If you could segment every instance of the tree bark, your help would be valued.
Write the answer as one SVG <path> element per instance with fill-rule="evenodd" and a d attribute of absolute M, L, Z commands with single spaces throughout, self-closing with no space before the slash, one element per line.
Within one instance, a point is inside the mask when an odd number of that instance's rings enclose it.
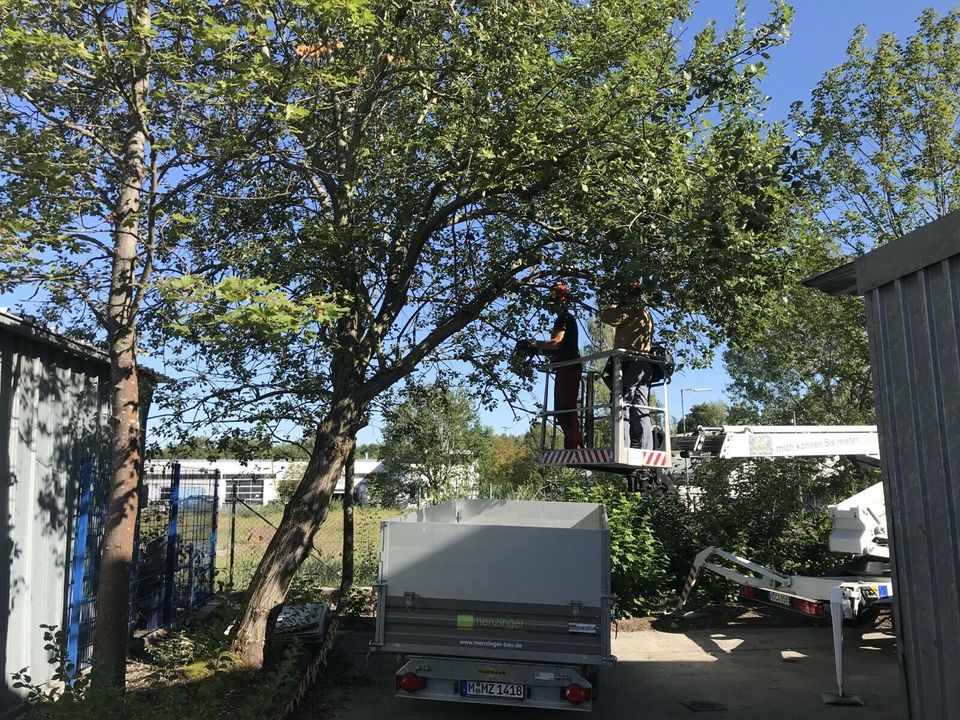
<path fill-rule="evenodd" d="M 265 647 L 268 639 L 270 615 L 281 606 L 298 568 L 310 552 L 315 534 L 326 517 L 332 495 L 346 460 L 355 447 L 355 435 L 361 423 L 361 405 L 357 399 L 348 397 L 335 402 L 330 412 L 317 429 L 315 443 L 304 477 L 284 511 L 282 520 L 252 578 L 247 593 L 247 600 L 233 645 L 234 651 L 244 665 L 254 668 L 262 667 Z"/>
<path fill-rule="evenodd" d="M 150 9 L 144 4 L 137 7 L 131 18 L 131 39 L 139 41 L 139 52 L 132 79 L 124 161 L 113 221 L 113 255 L 107 314 L 107 332 L 111 365 L 112 420 L 111 479 L 107 515 L 101 553 L 93 646 L 92 679 L 94 687 L 123 687 L 125 683 L 126 655 L 128 635 L 130 570 L 132 566 L 138 503 L 141 438 L 140 399 L 136 351 L 137 338 L 134 299 L 139 236 L 139 220 L 143 179 L 145 175 L 145 98 L 148 87 L 148 34 L 151 27 Z"/>
<path fill-rule="evenodd" d="M 354 445 L 346 460 L 344 471 L 345 482 L 343 500 L 343 533 L 342 556 L 342 573 L 337 604 L 339 609 L 343 602 L 344 598 L 353 586 L 354 578 L 354 503 L 353 498 L 355 462 L 355 438 Z"/>

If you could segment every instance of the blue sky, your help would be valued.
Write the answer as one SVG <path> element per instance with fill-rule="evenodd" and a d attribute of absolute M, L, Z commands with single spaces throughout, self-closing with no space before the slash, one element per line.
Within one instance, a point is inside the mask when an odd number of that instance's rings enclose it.
<path fill-rule="evenodd" d="M 932 7 L 943 15 L 958 3 L 934 0 L 919 2 L 912 0 L 794 0 L 795 13 L 790 37 L 785 45 L 773 51 L 761 86 L 770 99 L 766 118 L 773 121 L 786 119 L 791 103 L 798 100 L 807 102 L 812 91 L 827 70 L 844 61 L 848 43 L 857 25 L 864 24 L 868 27 L 868 41 L 872 46 L 881 33 L 892 32 L 902 39 L 915 32 L 916 19 L 925 8 Z M 680 417 L 681 389 L 689 389 L 683 394 L 686 409 L 699 402 L 726 399 L 730 378 L 717 357 L 711 368 L 701 370 L 685 369 L 674 376 L 669 395 L 670 415 Z M 726 0 L 703 0 L 696 11 L 693 25 L 697 26 L 714 16 L 721 27 L 726 25 L 735 4 Z M 520 433 L 527 428 L 527 419 L 515 420 L 508 409 L 482 413 L 483 421 L 499 432 Z M 748 0 L 748 14 L 751 19 L 762 17 L 768 7 L 767 3 Z M 368 441 L 375 436 L 376 430 L 368 429 L 360 441 Z M 710 390 L 705 392 L 688 392 L 693 388 Z"/>

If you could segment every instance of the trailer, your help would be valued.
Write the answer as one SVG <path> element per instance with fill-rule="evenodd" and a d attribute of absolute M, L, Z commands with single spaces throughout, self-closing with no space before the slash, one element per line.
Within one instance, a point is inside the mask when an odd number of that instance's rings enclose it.
<path fill-rule="evenodd" d="M 371 650 L 398 654 L 401 665 L 395 674 L 395 696 L 405 698 L 589 711 L 598 693 L 600 668 L 614 663 L 610 645 L 610 535 L 604 507 L 600 504 L 460 499 L 417 510 L 382 523 L 379 578 L 376 584 L 376 628 Z"/>

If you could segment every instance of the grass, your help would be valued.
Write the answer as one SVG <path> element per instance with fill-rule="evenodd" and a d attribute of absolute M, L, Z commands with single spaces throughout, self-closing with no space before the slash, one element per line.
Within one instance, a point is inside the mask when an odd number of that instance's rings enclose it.
<path fill-rule="evenodd" d="M 181 631 L 156 633 L 145 639 L 145 643 L 127 663 L 127 690 L 94 690 L 89 687 L 88 676 L 81 676 L 72 690 L 66 690 L 55 703 L 50 696 L 29 708 L 24 720 L 127 720 L 131 718 L 149 718 L 153 720 L 261 720 L 272 717 L 289 699 L 316 652 L 316 648 L 307 648 L 298 643 L 275 643 L 268 648 L 265 666 L 260 672 L 237 666 L 230 650 L 230 638 L 226 630 L 234 622 L 239 609 L 238 596 L 222 595 L 219 607 L 208 617 L 190 622 Z M 51 662 L 62 663 L 63 657 L 54 657 Z"/>
<path fill-rule="evenodd" d="M 339 585 L 342 567 L 343 521 L 342 502 L 336 501 L 331 504 L 327 518 L 319 530 L 314 541 L 315 550 L 301 567 L 291 592 L 293 601 L 317 599 L 320 588 Z M 255 511 L 242 505 L 238 506 L 236 516 L 233 589 L 241 591 L 246 588 L 282 517 L 284 507 L 277 502 L 264 507 L 256 507 Z M 370 585 L 375 581 L 378 567 L 380 525 L 382 521 L 398 515 L 403 511 L 369 506 L 354 506 L 354 580 L 356 585 Z M 231 513 L 229 505 L 221 510 L 218 537 L 217 564 L 217 580 L 224 586 L 228 585 L 230 558 Z"/>

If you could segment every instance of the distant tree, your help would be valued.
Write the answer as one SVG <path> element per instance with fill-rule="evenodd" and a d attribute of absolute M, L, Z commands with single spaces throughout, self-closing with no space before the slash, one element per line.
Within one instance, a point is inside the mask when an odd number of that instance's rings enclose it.
<path fill-rule="evenodd" d="M 692 432 L 698 427 L 716 427 L 726 424 L 729 413 L 729 406 L 724 401 L 711 401 L 695 404 L 690 408 L 683 420 L 683 427 L 688 432 Z"/>
<path fill-rule="evenodd" d="M 495 497 L 504 497 L 535 494 L 542 483 L 542 476 L 538 463 L 539 427 L 522 436 L 502 435 L 493 435 L 489 448 L 480 462 L 478 479 L 481 495 L 489 494 Z"/>
<path fill-rule="evenodd" d="M 940 16 L 932 9 L 919 15 L 917 32 L 903 40 L 888 32 L 881 35 L 874 46 L 866 44 L 867 26 L 858 27 L 849 43 L 846 61 L 827 72 L 814 91 L 808 107 L 797 105 L 793 118 L 803 137 L 796 151 L 812 182 L 805 222 L 799 223 L 794 233 L 807 239 L 797 244 L 807 250 L 796 257 L 798 274 L 809 276 L 840 265 L 873 246 L 901 236 L 960 207 L 960 8 Z M 825 423 L 848 424 L 875 422 L 874 403 L 863 303 L 856 297 L 831 297 L 803 287 L 787 285 L 781 298 L 753 318 L 758 332 L 733 341 L 723 357 L 732 380 L 729 390 L 732 396 L 763 422 L 811 424 Z"/>
<path fill-rule="evenodd" d="M 918 31 L 902 41 L 892 33 L 882 33 L 873 48 L 866 44 L 867 25 L 859 26 L 849 44 L 845 62 L 827 72 L 814 91 L 808 110 L 798 106 L 793 118 L 805 135 L 805 157 L 810 168 L 818 173 L 828 236 L 842 240 L 845 252 L 857 252 L 902 236 L 960 207 L 960 40 L 960 7 L 940 17 L 934 9 L 923 10 L 918 19 Z"/>
<path fill-rule="evenodd" d="M 383 457 L 384 472 L 373 475 L 371 491 L 383 504 L 400 504 L 412 499 L 421 499 L 434 503 L 456 494 L 474 489 L 477 478 L 477 465 L 490 444 L 490 430 L 482 425 L 468 394 L 462 389 L 452 390 L 439 382 L 428 386 L 409 388 L 401 402 L 384 412 Z"/>
<path fill-rule="evenodd" d="M 764 332 L 765 342 L 732 345 L 724 354 L 724 361 L 731 380 L 727 393 L 755 420 L 770 424 L 858 424 L 875 422 L 872 379 L 863 304 L 857 297 L 831 297 L 819 292 L 801 287 L 787 291 L 789 305 L 767 320 Z"/>
<path fill-rule="evenodd" d="M 383 452 L 383 448 L 382 443 L 365 443 L 357 446 L 356 451 L 356 455 L 357 459 L 381 459 Z"/>
<path fill-rule="evenodd" d="M 304 472 L 306 468 L 306 462 L 295 462 L 290 464 L 282 475 L 276 480 L 276 488 L 277 496 L 281 503 L 285 504 L 289 502 L 303 477 Z"/>
<path fill-rule="evenodd" d="M 152 452 L 152 457 L 159 459 L 175 459 L 198 458 L 212 461 L 222 459 L 235 459 L 244 462 L 254 460 L 306 460 L 309 456 L 309 450 L 298 442 L 274 442 L 267 438 L 251 437 L 243 433 L 228 435 L 216 439 L 200 435 L 189 436 L 183 440 L 162 447 Z"/>

